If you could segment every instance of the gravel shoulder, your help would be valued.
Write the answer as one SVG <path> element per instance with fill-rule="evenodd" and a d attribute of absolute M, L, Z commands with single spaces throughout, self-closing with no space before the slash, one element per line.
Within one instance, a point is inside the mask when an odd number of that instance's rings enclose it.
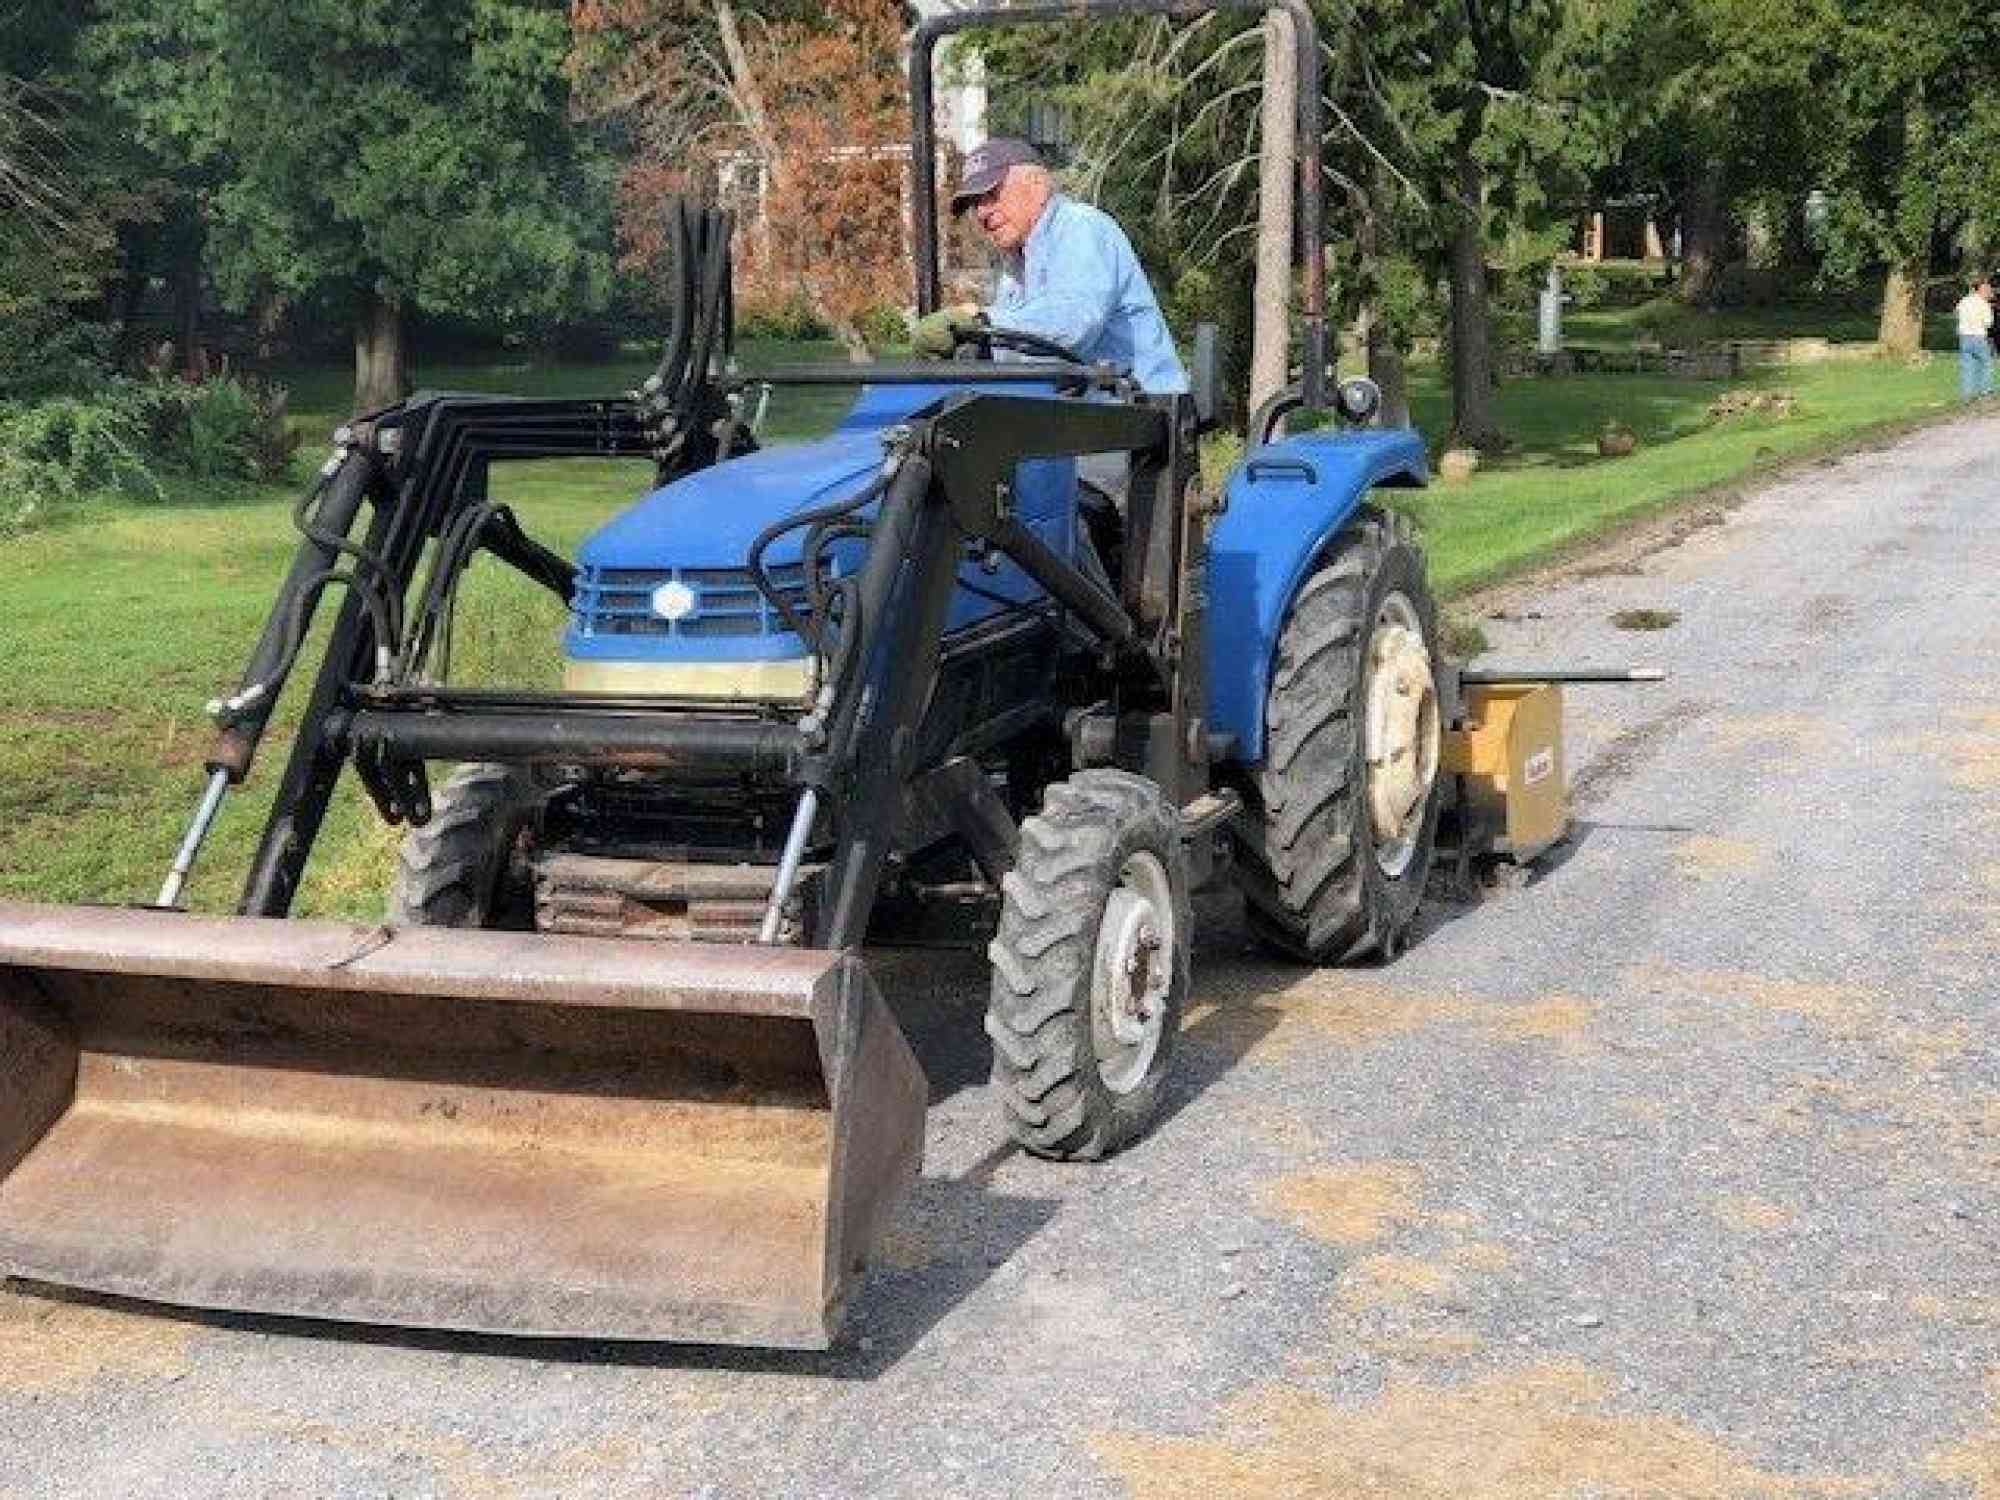
<path fill-rule="evenodd" d="M 837 1350 L 818 1356 L 517 1342 L 325 1329 L 272 1320 L 187 1316 L 0 1287 L 0 1496 L 813 1495 L 2000 1496 L 2000 1062 L 1989 1021 L 2000 979 L 2000 416 L 1982 414 L 1820 465 L 1467 604 L 1493 644 L 1480 666 L 1661 664 L 1666 684 L 1572 690 L 1567 753 L 1579 824 L 1522 889 L 1432 911 L 1423 940 L 1389 967 L 1311 973 L 1251 953 L 1231 900 L 1207 897 L 1178 1081 L 1165 1122 L 1141 1146 L 1102 1166 L 1038 1163 L 1006 1149 L 984 1081 L 983 961 L 884 954 L 878 975 L 934 1080 L 925 1173 Z"/>

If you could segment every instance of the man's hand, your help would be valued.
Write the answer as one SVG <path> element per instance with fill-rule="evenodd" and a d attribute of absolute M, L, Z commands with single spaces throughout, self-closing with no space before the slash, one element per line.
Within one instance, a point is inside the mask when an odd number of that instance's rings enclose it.
<path fill-rule="evenodd" d="M 975 329 L 983 324 L 979 306 L 970 302 L 942 308 L 916 321 L 912 329 L 912 351 L 922 357 L 945 359 L 952 355 L 963 332 Z"/>

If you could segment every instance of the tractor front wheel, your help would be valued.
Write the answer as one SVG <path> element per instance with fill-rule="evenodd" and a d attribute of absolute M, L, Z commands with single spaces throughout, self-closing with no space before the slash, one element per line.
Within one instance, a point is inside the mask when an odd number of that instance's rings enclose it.
<path fill-rule="evenodd" d="M 1060 1159 L 1099 1159 L 1142 1135 L 1157 1111 L 1188 988 L 1191 922 L 1186 865 L 1177 814 L 1155 782 L 1120 770 L 1086 770 L 1048 787 L 1040 812 L 1023 821 L 1016 864 L 1003 880 L 1003 907 L 997 934 L 989 949 L 994 971 L 986 1027 L 994 1046 L 992 1080 L 1015 1138 L 1032 1153 Z"/>
<path fill-rule="evenodd" d="M 1436 681 L 1435 607 L 1427 586 L 1423 558 L 1402 518 L 1365 506 L 1335 541 L 1295 596 L 1280 635 L 1266 706 L 1265 762 L 1249 781 L 1244 812 L 1235 831 L 1249 926 L 1262 943 L 1286 956 L 1317 964 L 1396 954 L 1418 909 L 1430 865 L 1442 788 L 1439 766 L 1442 727 Z"/>
<path fill-rule="evenodd" d="M 459 766 L 435 794 L 431 819 L 405 834 L 387 904 L 387 925 L 532 930 L 534 923 L 532 882 L 514 858 L 523 833 L 533 825 L 544 799 L 527 771 L 506 765 L 475 763 Z"/>

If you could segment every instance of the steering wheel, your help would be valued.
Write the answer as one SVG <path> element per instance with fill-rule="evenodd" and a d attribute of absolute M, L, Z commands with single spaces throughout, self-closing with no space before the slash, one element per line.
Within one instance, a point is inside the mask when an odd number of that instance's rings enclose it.
<path fill-rule="evenodd" d="M 966 327 L 956 330 L 953 359 L 969 357 L 991 359 L 994 349 L 1004 349 L 1033 357 L 1051 358 L 1081 368 L 1089 368 L 1089 362 L 1072 349 L 1056 341 L 1031 332 L 995 327 Z"/>

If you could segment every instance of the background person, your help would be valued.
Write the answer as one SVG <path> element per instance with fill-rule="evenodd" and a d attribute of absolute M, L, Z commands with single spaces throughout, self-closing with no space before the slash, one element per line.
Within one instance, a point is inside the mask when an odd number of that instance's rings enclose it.
<path fill-rule="evenodd" d="M 1993 367 L 1994 350 L 1990 337 L 1994 328 L 1993 289 L 1989 278 L 1981 276 L 1956 307 L 1960 363 L 1960 395 L 1965 400 L 1992 394 L 1994 390 Z"/>

